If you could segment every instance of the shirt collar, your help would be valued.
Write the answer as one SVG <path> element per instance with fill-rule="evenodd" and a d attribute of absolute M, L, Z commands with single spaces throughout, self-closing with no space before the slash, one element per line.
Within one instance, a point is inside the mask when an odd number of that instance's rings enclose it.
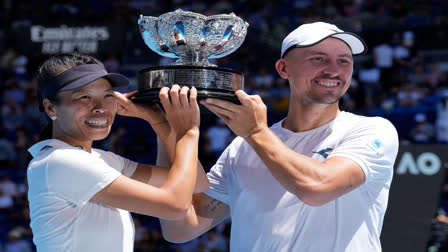
<path fill-rule="evenodd" d="M 48 140 L 41 141 L 35 144 L 28 149 L 28 152 L 34 157 L 43 149 L 48 146 L 48 147 L 59 148 L 67 147 L 72 148 L 79 148 L 84 149 L 81 147 L 76 147 L 72 146 L 65 142 L 57 139 L 46 139 Z"/>

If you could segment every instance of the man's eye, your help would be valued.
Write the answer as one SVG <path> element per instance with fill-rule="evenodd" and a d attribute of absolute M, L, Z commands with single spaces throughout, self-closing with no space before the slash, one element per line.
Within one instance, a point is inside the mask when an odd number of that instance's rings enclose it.
<path fill-rule="evenodd" d="M 113 94 L 108 94 L 104 97 L 109 98 L 113 97 L 114 99 L 115 95 Z"/>
<path fill-rule="evenodd" d="M 90 97 L 86 95 L 82 96 L 81 95 L 80 99 L 90 99 Z"/>
<path fill-rule="evenodd" d="M 323 58 L 321 57 L 314 57 L 310 59 L 314 62 L 322 62 L 323 60 Z"/>

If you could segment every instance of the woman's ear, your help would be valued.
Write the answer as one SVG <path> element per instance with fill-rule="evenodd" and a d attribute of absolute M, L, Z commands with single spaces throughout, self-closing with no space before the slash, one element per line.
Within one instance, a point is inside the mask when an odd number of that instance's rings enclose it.
<path fill-rule="evenodd" d="M 289 76 L 286 69 L 286 61 L 284 59 L 280 59 L 275 63 L 275 67 L 279 75 L 284 79 L 288 79 Z"/>
<path fill-rule="evenodd" d="M 48 99 L 46 98 L 44 98 L 42 103 L 46 113 L 50 118 L 57 118 L 57 115 L 54 104 Z"/>

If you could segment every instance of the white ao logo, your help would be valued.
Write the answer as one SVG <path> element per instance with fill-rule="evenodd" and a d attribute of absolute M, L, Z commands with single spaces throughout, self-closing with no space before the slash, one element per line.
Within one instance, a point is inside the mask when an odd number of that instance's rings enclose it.
<path fill-rule="evenodd" d="M 438 173 L 441 167 L 441 161 L 439 157 L 435 154 L 430 152 L 426 152 L 422 153 L 418 156 L 416 160 L 414 160 L 413 155 L 409 152 L 404 152 L 398 165 L 396 169 L 396 174 L 404 174 L 408 173 L 414 175 L 419 175 L 420 173 L 424 175 L 430 176 Z"/>

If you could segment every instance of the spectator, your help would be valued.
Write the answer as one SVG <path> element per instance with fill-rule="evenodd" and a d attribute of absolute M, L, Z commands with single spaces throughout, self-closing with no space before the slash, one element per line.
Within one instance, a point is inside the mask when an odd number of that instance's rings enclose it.
<path fill-rule="evenodd" d="M 17 189 L 16 197 L 22 197 L 26 199 L 27 201 L 28 185 L 27 176 L 23 176 L 22 181 L 23 182 L 18 182 L 16 183 Z"/>
<path fill-rule="evenodd" d="M 125 127 L 121 126 L 117 128 L 110 134 L 109 139 L 109 150 L 119 155 L 124 155 L 126 152 L 126 145 L 127 147 L 126 141 L 126 137 L 127 131 Z"/>
<path fill-rule="evenodd" d="M 398 104 L 403 107 L 412 107 L 417 105 L 422 95 L 421 94 L 417 88 L 416 85 L 408 82 L 408 83 L 403 84 L 403 85 L 397 95 Z"/>
<path fill-rule="evenodd" d="M 255 85 L 256 88 L 266 87 L 269 88 L 271 87 L 274 80 L 274 79 L 273 75 L 268 72 L 267 68 L 263 66 L 259 70 L 255 75 L 254 77 Z"/>
<path fill-rule="evenodd" d="M 15 230 L 11 230 L 8 234 L 8 240 L 5 246 L 5 252 L 31 252 L 34 250 L 32 250 L 30 242 L 24 239 L 23 240 L 22 233 L 18 230 L 13 229 Z"/>
<path fill-rule="evenodd" d="M 428 243 L 428 252 L 443 252 L 448 251 L 448 183 L 445 183 L 442 189 L 442 194 L 441 203 L 438 209 L 434 219 L 432 220 L 431 231 L 431 236 Z"/>
<path fill-rule="evenodd" d="M 373 61 L 369 60 L 364 62 L 363 62 L 361 66 L 358 70 L 358 78 L 360 86 L 365 94 L 359 97 L 361 99 L 365 98 L 365 102 L 368 110 L 374 106 L 378 106 L 381 99 L 377 99 L 380 95 L 385 96 L 387 95 L 384 93 L 380 84 L 381 71 L 379 67 L 375 65 Z"/>
<path fill-rule="evenodd" d="M 134 244 L 135 242 L 134 249 L 136 251 L 144 251 L 149 249 L 149 247 L 147 247 L 147 243 L 145 241 L 148 239 L 149 235 L 148 230 L 143 224 L 142 226 L 140 219 L 136 216 L 138 215 L 133 215 L 133 219 L 135 228 L 135 239 Z"/>
<path fill-rule="evenodd" d="M 384 91 L 389 92 L 392 83 L 394 62 L 393 59 L 393 48 L 385 41 L 378 45 L 373 48 L 373 57 L 375 64 L 380 70 L 380 82 L 382 86 Z"/>
<path fill-rule="evenodd" d="M 211 151 L 214 153 L 215 158 L 218 158 L 221 154 L 221 153 L 227 146 L 232 139 L 233 134 L 232 133 L 225 124 L 223 120 L 219 118 L 216 119 L 216 124 L 212 126 L 207 130 L 206 135 L 209 140 L 210 146 Z"/>
<path fill-rule="evenodd" d="M 409 82 L 417 86 L 417 85 L 426 84 L 428 80 L 427 74 L 425 73 L 423 65 L 419 64 L 412 67 L 411 71 L 407 74 Z"/>
<path fill-rule="evenodd" d="M 364 113 L 363 109 L 367 108 L 365 103 L 368 102 L 362 97 L 365 97 L 364 92 L 364 91 L 360 86 L 360 85 L 356 79 L 352 79 L 348 90 L 344 95 L 342 98 L 341 103 L 341 108 L 345 111 L 352 111 L 360 113 Z"/>
<path fill-rule="evenodd" d="M 438 104 L 437 105 L 437 117 L 436 121 L 437 141 L 440 143 L 448 143 L 448 90 L 443 90 L 442 93 L 442 98 Z"/>
<path fill-rule="evenodd" d="M 120 71 L 120 65 L 121 67 L 120 61 L 119 61 L 115 52 L 108 52 L 106 58 L 103 63 L 105 67 L 108 72 L 117 73 L 121 72 Z"/>
<path fill-rule="evenodd" d="M 432 90 L 439 88 L 442 84 L 443 83 L 447 81 L 447 75 L 443 72 L 440 69 L 440 67 L 438 63 L 433 63 L 429 65 L 428 73 L 426 73 L 429 86 Z"/>
<path fill-rule="evenodd" d="M 22 88 L 24 83 L 30 80 L 27 70 L 28 58 L 23 52 L 19 52 L 17 56 L 13 61 L 14 72 L 14 76 L 17 81 L 22 84 Z"/>
<path fill-rule="evenodd" d="M 4 213 L 8 213 L 7 214 L 12 210 L 13 204 L 13 198 L 9 195 L 5 193 L 4 192 L 1 188 L 0 190 L 0 214 Z"/>
<path fill-rule="evenodd" d="M 39 132 L 40 122 L 42 115 L 39 110 L 38 100 L 37 98 L 38 94 L 37 93 L 37 89 L 33 88 L 30 88 L 26 90 L 26 98 L 23 105 L 23 114 L 25 121 L 26 126 L 32 131 L 28 132 L 29 135 L 36 134 Z"/>
<path fill-rule="evenodd" d="M 14 134 L 14 133 L 18 126 L 22 125 L 25 123 L 25 119 L 23 115 L 22 108 L 23 107 L 18 104 L 16 104 L 9 98 L 7 102 L 2 108 L 3 112 L 4 112 L 2 116 L 3 124 L 4 129 L 5 129 L 7 134 L 10 135 Z"/>
<path fill-rule="evenodd" d="M 415 143 L 433 143 L 435 134 L 435 130 L 433 125 L 427 121 L 427 116 L 423 113 L 417 113 L 414 118 L 416 124 L 412 130 L 411 128 L 410 136 L 411 140 Z"/>
<path fill-rule="evenodd" d="M 14 63 L 13 65 L 14 60 L 17 56 L 17 53 L 15 49 L 13 48 L 9 48 L 5 50 L 1 57 L 0 68 L 8 75 L 12 75 L 14 71 Z"/>
<path fill-rule="evenodd" d="M 402 71 L 407 72 L 411 71 L 416 64 L 420 63 L 417 53 L 414 47 L 414 33 L 411 31 L 405 31 L 402 35 L 401 43 L 397 44 L 393 49 L 394 53 L 394 62 L 396 65 L 398 71 Z M 397 40 L 400 40 L 400 34 L 395 32 L 395 36 L 397 36 Z"/>
<path fill-rule="evenodd" d="M 7 81 L 7 89 L 4 91 L 3 96 L 3 100 L 6 101 L 9 99 L 10 99 L 16 104 L 23 104 L 23 103 L 25 99 L 25 93 L 22 88 L 20 88 L 16 80 L 15 79 L 11 79 Z"/>
<path fill-rule="evenodd" d="M 5 194 L 9 196 L 14 197 L 18 194 L 18 191 L 16 183 L 9 178 L 11 177 L 7 174 L 0 176 L 0 188 L 4 193 Z"/>
<path fill-rule="evenodd" d="M 14 161 L 16 158 L 16 154 L 13 143 L 9 140 L 6 137 L 3 130 L 0 127 L 0 169 L 12 166 Z"/>
<path fill-rule="evenodd" d="M 205 251 L 210 252 L 223 252 L 228 251 L 228 242 L 222 235 L 222 234 L 217 233 L 216 228 L 214 228 L 207 232 L 205 239 Z"/>
<path fill-rule="evenodd" d="M 21 127 L 18 127 L 15 133 L 15 143 L 16 157 L 15 168 L 18 170 L 24 170 L 27 168 L 28 164 L 31 159 L 31 155 L 28 152 L 28 148 L 32 145 L 27 128 L 23 126 L 19 126 Z"/>

